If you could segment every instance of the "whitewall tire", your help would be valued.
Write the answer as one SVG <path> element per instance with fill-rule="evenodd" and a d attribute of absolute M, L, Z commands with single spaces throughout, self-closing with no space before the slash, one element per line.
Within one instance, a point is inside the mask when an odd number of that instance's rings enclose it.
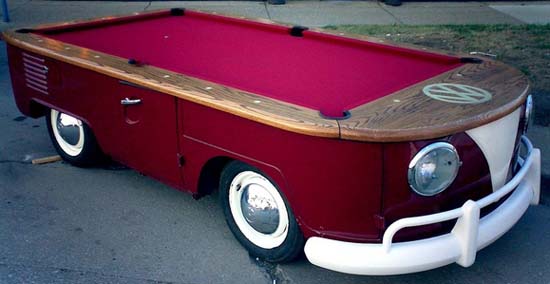
<path fill-rule="evenodd" d="M 91 166 L 103 161 L 104 157 L 100 149 L 90 128 L 82 121 L 72 116 L 56 110 L 52 109 L 46 116 L 46 122 L 49 134 L 54 146 L 61 157 L 70 163 L 77 166 Z"/>
<path fill-rule="evenodd" d="M 290 261 L 300 254 L 303 249 L 303 236 L 288 203 L 274 182 L 255 168 L 239 161 L 235 161 L 228 164 L 222 172 L 220 184 L 220 200 L 228 225 L 235 236 L 252 255 L 273 262 L 279 262 Z"/>

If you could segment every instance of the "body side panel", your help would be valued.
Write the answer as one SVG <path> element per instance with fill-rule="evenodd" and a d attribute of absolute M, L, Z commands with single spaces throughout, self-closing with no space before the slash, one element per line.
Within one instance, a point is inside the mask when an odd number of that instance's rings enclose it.
<path fill-rule="evenodd" d="M 381 144 L 355 142 L 306 136 L 270 127 L 223 112 L 186 101 L 178 104 L 182 131 L 180 138 L 180 147 L 186 161 L 183 171 L 186 178 L 185 184 L 186 188 L 196 188 L 201 165 L 215 156 L 225 156 L 244 161 L 256 167 L 274 179 L 288 200 L 303 229 L 306 236 L 317 235 L 329 235 L 335 238 L 359 241 L 371 241 L 379 239 L 379 231 L 375 224 L 375 215 L 380 211 L 381 185 Z"/>

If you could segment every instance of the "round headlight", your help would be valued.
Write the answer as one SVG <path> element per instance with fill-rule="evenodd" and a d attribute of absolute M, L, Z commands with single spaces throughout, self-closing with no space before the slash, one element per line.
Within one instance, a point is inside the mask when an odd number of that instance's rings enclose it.
<path fill-rule="evenodd" d="M 457 152 L 453 145 L 445 142 L 436 142 L 425 147 L 416 154 L 409 164 L 408 175 L 408 182 L 412 189 L 417 193 L 424 196 L 432 196 L 441 192 L 447 188 L 452 183 L 456 177 L 461 163 Z"/>
<path fill-rule="evenodd" d="M 533 102 L 532 95 L 529 95 L 526 100 L 525 105 L 524 123 L 524 127 L 523 132 L 526 133 L 531 122 L 533 115 Z"/>

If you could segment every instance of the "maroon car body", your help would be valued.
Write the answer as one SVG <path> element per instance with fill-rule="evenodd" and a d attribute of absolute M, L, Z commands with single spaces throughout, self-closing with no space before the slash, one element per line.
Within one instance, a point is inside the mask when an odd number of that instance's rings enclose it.
<path fill-rule="evenodd" d="M 32 48 L 15 39 L 14 33 L 3 35 L 7 39 L 10 70 L 17 107 L 27 116 L 38 117 L 48 114 L 50 108 L 82 121 L 91 129 L 100 148 L 110 158 L 180 190 L 187 191 L 199 198 L 217 189 L 223 168 L 232 161 L 240 161 L 257 169 L 274 183 L 288 202 L 305 240 L 315 237 L 359 244 L 380 244 L 388 227 L 400 219 L 446 212 L 462 206 L 470 200 L 477 201 L 493 193 L 491 170 L 482 150 L 465 130 L 438 136 L 400 141 L 358 141 L 301 134 L 238 115 L 210 105 L 160 92 L 146 84 L 140 85 L 54 57 L 45 56 L 44 47 Z M 444 142 L 455 146 L 461 162 L 460 171 L 452 184 L 442 192 L 432 196 L 422 196 L 411 189 L 407 174 L 412 159 L 425 147 L 436 142 Z M 434 238 L 450 233 L 457 223 L 454 219 L 404 229 L 395 235 L 394 242 L 403 242 Z M 448 263 L 441 262 L 433 265 L 393 270 L 356 270 L 315 263 L 328 268 L 351 273 L 368 274 L 392 274 L 423 270 Z M 516 167 L 520 141 L 526 122 L 522 114 L 514 138 L 514 159 L 509 162 L 507 183 L 517 172 Z M 29 65 L 41 64 L 47 71 L 46 90 L 29 83 Z M 503 198 L 498 202 L 482 209 L 481 216 L 487 215 L 507 198 Z M 126 99 L 139 99 L 142 103 L 128 107 L 119 103 Z M 521 101 L 517 109 L 523 114 L 526 94 L 517 94 Z"/>

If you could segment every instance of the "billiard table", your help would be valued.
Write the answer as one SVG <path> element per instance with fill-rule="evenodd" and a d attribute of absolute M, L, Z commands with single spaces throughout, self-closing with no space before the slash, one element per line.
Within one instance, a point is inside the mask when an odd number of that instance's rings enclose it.
<path fill-rule="evenodd" d="M 533 108 L 528 79 L 520 71 L 490 58 L 454 54 L 367 37 L 179 8 L 39 26 L 4 32 L 16 104 L 23 114 L 33 117 L 45 116 L 51 140 L 62 158 L 75 166 L 93 166 L 111 159 L 199 198 L 217 191 L 227 224 L 240 243 L 253 255 L 272 262 L 291 261 L 303 252 L 314 265 L 346 273 L 384 275 L 418 272 L 457 262 L 466 267 L 473 264 L 477 251 L 494 242 L 517 222 L 531 204 L 538 204 L 540 192 L 540 153 L 525 136 Z"/>

